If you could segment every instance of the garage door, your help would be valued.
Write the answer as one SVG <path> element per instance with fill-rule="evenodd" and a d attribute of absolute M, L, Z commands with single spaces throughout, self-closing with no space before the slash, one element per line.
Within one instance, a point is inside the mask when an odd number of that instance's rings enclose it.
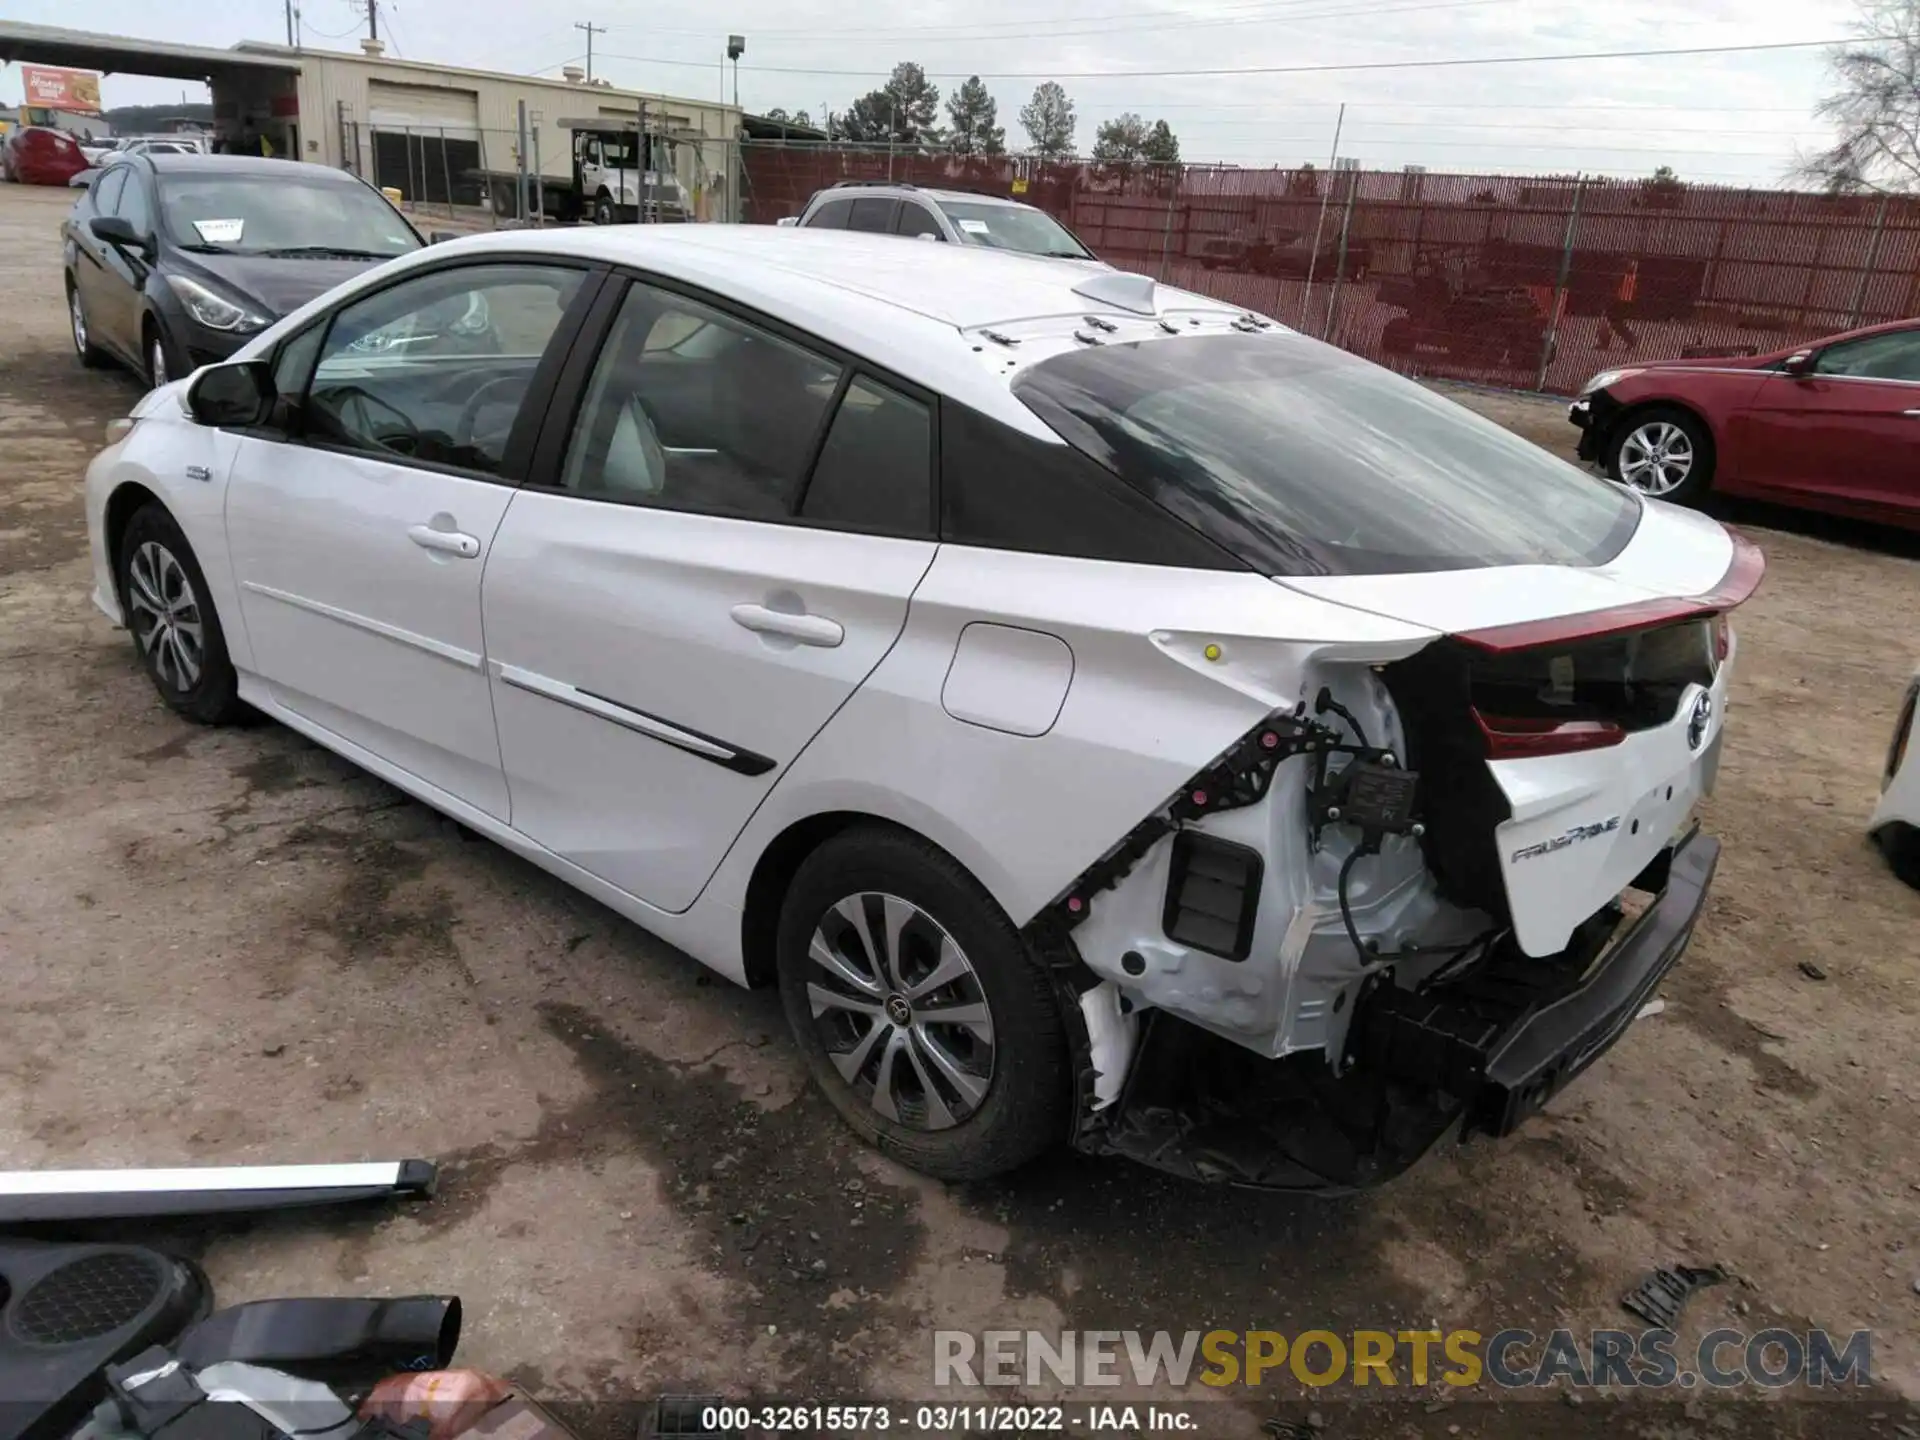
<path fill-rule="evenodd" d="M 373 143 L 374 179 L 379 186 L 398 189 L 407 199 L 438 203 L 481 204 L 483 189 L 478 172 L 484 167 L 476 92 L 443 87 L 405 85 L 370 80 L 368 101 Z"/>

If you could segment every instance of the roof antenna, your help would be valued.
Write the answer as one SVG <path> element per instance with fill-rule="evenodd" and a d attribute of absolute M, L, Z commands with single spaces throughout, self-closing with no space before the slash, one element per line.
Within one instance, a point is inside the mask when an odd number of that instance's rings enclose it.
<path fill-rule="evenodd" d="M 1125 272 L 1109 271 L 1090 276 L 1071 288 L 1073 294 L 1131 313 L 1153 316 L 1158 314 L 1155 282 L 1149 277 Z"/>

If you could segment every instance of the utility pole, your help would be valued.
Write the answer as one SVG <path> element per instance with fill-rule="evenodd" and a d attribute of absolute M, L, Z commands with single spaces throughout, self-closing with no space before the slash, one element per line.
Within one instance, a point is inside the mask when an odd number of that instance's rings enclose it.
<path fill-rule="evenodd" d="M 287 44 L 290 49 L 295 47 L 294 11 L 292 0 L 285 0 L 284 8 L 287 37 Z"/>
<path fill-rule="evenodd" d="M 379 40 L 377 18 L 379 0 L 367 0 L 369 28 L 369 38 L 375 41 Z"/>
<path fill-rule="evenodd" d="M 596 33 L 606 34 L 606 27 L 601 27 L 589 22 L 575 22 L 574 29 L 585 31 L 586 37 L 585 77 L 587 82 L 591 83 L 593 79 L 593 38 Z"/>

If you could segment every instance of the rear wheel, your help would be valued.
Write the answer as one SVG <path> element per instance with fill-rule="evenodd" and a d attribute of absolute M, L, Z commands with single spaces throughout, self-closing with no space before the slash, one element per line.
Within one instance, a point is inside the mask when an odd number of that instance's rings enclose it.
<path fill-rule="evenodd" d="M 827 841 L 797 871 L 782 906 L 776 958 L 784 1008 L 809 1070 L 837 1111 L 862 1137 L 916 1169 L 944 1179 L 979 1179 L 1012 1169 L 1066 1138 L 1072 1094 L 1067 1046 L 1050 980 L 1000 907 L 954 859 L 914 836 L 878 825 L 853 828 Z"/>
<path fill-rule="evenodd" d="M 1702 422 L 1688 411 L 1665 407 L 1634 413 L 1615 426 L 1609 444 L 1605 469 L 1614 479 L 1652 497 L 1684 504 L 1695 504 L 1710 490 L 1714 464 L 1711 434 Z"/>
<path fill-rule="evenodd" d="M 67 289 L 71 336 L 79 362 L 87 368 L 97 368 L 106 364 L 107 356 L 93 343 L 83 300 L 75 284 L 69 279 Z"/>
<path fill-rule="evenodd" d="M 142 663 L 162 700 L 176 712 L 201 724 L 227 724 L 241 717 L 245 708 L 237 693 L 237 679 L 205 578 L 177 522 L 161 505 L 149 503 L 133 515 L 122 537 L 116 567 L 125 619 Z"/>

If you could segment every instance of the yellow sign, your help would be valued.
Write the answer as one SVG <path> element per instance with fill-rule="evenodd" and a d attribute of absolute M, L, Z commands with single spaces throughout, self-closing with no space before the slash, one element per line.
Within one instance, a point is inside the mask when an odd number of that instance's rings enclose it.
<path fill-rule="evenodd" d="M 1023 178 L 1015 178 L 1012 182 L 1011 189 L 1011 193 L 1015 195 L 1021 195 L 1027 193 L 1028 189 L 1028 182 Z"/>

